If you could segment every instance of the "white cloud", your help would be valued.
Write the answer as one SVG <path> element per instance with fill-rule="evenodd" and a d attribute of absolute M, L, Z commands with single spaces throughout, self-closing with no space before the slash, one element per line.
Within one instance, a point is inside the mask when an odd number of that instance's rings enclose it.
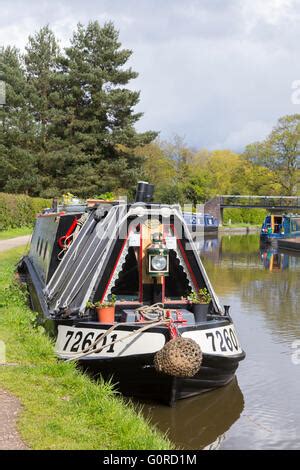
<path fill-rule="evenodd" d="M 273 124 L 272 122 L 268 123 L 264 121 L 249 121 L 242 127 L 229 133 L 224 141 L 218 142 L 210 146 L 210 149 L 218 149 L 222 148 L 229 149 L 241 148 L 252 142 L 264 139 L 270 132 L 272 130 Z"/>
<path fill-rule="evenodd" d="M 47 22 L 61 39 L 62 46 L 66 44 L 76 24 L 98 19 L 101 23 L 111 19 L 119 30 L 122 44 L 135 52 L 130 63 L 140 74 L 131 86 L 141 90 L 141 101 L 137 109 L 146 113 L 138 125 L 139 130 L 153 129 L 160 130 L 163 138 L 178 133 L 185 136 L 187 142 L 197 147 L 227 146 L 239 151 L 248 141 L 262 139 L 281 115 L 300 112 L 300 106 L 291 104 L 291 83 L 300 78 L 300 63 L 298 57 L 298 49 L 300 41 L 300 2 L 296 0 L 187 0 L 91 0 L 51 0 L 29 0 L 25 3 L 19 0 L 14 1 L 0 0 L 3 13 L 0 18 L 0 44 L 14 44 L 21 48 L 25 45 L 27 36 Z"/>

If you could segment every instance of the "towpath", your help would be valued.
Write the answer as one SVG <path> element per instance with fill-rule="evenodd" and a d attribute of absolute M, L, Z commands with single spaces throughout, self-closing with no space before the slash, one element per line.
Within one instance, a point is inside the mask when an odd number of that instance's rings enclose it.
<path fill-rule="evenodd" d="M 24 235 L 26 236 L 22 236 L 14 238 L 4 240 L 0 240 L 0 252 L 1 252 L 14 248 L 24 245 L 25 245 L 30 241 L 31 235 Z"/>
<path fill-rule="evenodd" d="M 21 409 L 21 406 L 18 400 L 13 396 L 7 393 L 6 391 L 0 390 L 0 450 L 24 450 L 29 449 L 22 440 L 17 430 L 16 426 L 19 413 Z"/>

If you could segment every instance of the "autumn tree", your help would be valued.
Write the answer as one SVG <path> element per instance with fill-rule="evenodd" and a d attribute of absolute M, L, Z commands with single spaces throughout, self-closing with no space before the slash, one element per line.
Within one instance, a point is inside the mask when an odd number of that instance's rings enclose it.
<path fill-rule="evenodd" d="M 297 194 L 299 190 L 300 174 L 300 113 L 283 117 L 279 119 L 277 124 L 265 141 L 247 145 L 245 152 L 245 157 L 254 164 L 262 166 L 272 171 L 276 183 L 280 184 L 283 194 L 291 196 Z"/>

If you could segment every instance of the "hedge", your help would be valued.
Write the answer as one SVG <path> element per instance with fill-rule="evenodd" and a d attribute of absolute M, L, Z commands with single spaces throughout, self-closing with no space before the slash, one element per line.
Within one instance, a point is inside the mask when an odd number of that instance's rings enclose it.
<path fill-rule="evenodd" d="M 223 221 L 226 225 L 231 221 L 232 224 L 237 224 L 241 223 L 253 225 L 260 225 L 262 224 L 267 213 L 265 209 L 255 208 L 251 209 L 243 208 L 228 208 L 224 210 Z"/>
<path fill-rule="evenodd" d="M 43 208 L 51 206 L 51 200 L 40 198 L 34 198 L 21 194 L 12 194 L 0 193 L 0 230 L 7 230 L 13 228 L 28 226 L 32 226 L 35 220 L 36 214 L 42 210 Z"/>

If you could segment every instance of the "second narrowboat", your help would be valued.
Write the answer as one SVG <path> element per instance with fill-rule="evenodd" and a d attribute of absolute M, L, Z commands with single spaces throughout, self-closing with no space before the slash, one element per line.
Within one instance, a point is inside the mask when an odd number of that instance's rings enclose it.
<path fill-rule="evenodd" d="M 300 214 L 268 214 L 263 223 L 260 234 L 260 238 L 261 242 L 266 243 L 276 243 L 278 239 L 289 238 L 296 238 L 300 237 Z"/>
<path fill-rule="evenodd" d="M 205 214 L 201 213 L 184 212 L 183 215 L 185 221 L 191 233 L 192 232 L 196 232 L 215 233 L 218 231 L 219 222 L 217 218 L 216 218 L 210 214 L 206 213 Z"/>

